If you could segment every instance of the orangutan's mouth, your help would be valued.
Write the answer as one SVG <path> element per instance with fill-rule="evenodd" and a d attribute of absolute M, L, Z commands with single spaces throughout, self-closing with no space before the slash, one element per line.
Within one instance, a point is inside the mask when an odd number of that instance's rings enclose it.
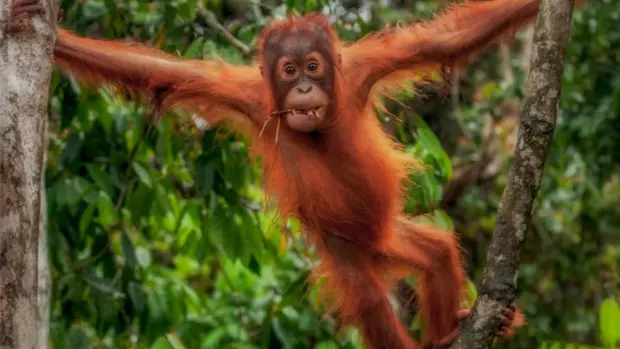
<path fill-rule="evenodd" d="M 313 117 L 317 119 L 321 119 L 324 106 L 318 106 L 316 107 L 306 108 L 300 109 L 302 108 L 292 108 L 274 112 L 270 115 L 275 116 L 309 116 Z"/>
<path fill-rule="evenodd" d="M 321 117 L 321 113 L 320 113 L 322 106 L 318 106 L 316 107 L 301 109 L 290 109 L 286 111 L 286 115 L 301 115 L 312 116 L 312 117 L 320 119 Z"/>

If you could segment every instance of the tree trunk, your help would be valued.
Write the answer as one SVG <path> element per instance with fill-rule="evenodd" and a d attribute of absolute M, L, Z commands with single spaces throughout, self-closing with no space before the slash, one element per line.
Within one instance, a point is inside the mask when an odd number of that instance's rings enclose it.
<path fill-rule="evenodd" d="M 51 282 L 51 277 L 49 268 L 48 249 L 47 218 L 47 207 L 46 192 L 44 176 L 42 176 L 41 187 L 41 213 L 39 237 L 38 244 L 38 291 L 37 295 L 38 311 L 38 326 L 37 337 L 38 343 L 37 348 L 42 349 L 48 349 L 50 342 L 50 322 Z M 43 139 L 45 139 L 44 150 L 47 150 L 47 126 L 44 131 Z M 44 167 L 47 162 L 46 151 L 43 160 Z"/>
<path fill-rule="evenodd" d="M 41 0 L 45 14 L 34 16 L 29 29 L 19 33 L 4 33 L 4 25 L 0 30 L 0 349 L 40 349 L 48 347 L 49 305 L 49 283 L 46 228 L 46 209 L 44 203 L 44 180 L 49 84 L 52 67 L 52 53 L 55 36 L 58 0 Z M 10 7 L 11 0 L 0 0 L 0 15 L 5 21 Z"/>
<path fill-rule="evenodd" d="M 499 326 L 498 316 L 502 308 L 509 305 L 514 299 L 521 253 L 526 233 L 531 221 L 532 210 L 554 131 L 561 86 L 563 62 L 569 35 L 574 0 L 541 0 L 541 5 L 534 33 L 532 57 L 528 79 L 529 84 L 522 111 L 514 161 L 509 174 L 509 180 L 502 197 L 492 240 L 488 250 L 486 264 L 478 298 L 470 316 L 463 324 L 462 333 L 451 347 L 453 349 L 485 349 L 490 347 Z"/>

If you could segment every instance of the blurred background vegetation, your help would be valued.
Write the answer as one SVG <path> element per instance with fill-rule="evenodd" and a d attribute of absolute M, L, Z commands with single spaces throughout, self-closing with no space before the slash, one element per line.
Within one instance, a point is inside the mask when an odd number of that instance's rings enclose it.
<path fill-rule="evenodd" d="M 50 325 L 54 349 L 113 348 L 190 349 L 211 348 L 361 348 L 356 330 L 342 329 L 330 318 L 323 319 L 324 306 L 317 302 L 314 289 L 304 282 L 317 257 L 304 241 L 296 221 L 279 222 L 272 211 L 265 211 L 258 164 L 249 162 L 244 139 L 221 134 L 214 129 L 198 132 L 192 126 L 167 118 L 153 129 L 141 120 L 147 110 L 134 103 L 121 101 L 104 90 L 88 90 L 56 71 L 52 81 L 50 146 L 47 171 L 50 256 L 53 283 Z M 545 172 L 521 268 L 517 302 L 528 315 L 529 323 L 513 341 L 495 345 L 504 348 L 620 347 L 620 129 L 620 1 L 596 0 L 574 14 L 572 36 L 567 55 L 560 112 L 554 144 Z M 379 114 L 387 131 L 406 145 L 406 151 L 423 159 L 428 171 L 411 176 L 419 185 L 410 189 L 406 209 L 413 214 L 429 213 L 438 224 L 459 234 L 466 250 L 465 263 L 471 280 L 479 280 L 498 205 L 512 156 L 530 56 L 531 30 L 525 30 L 514 40 L 493 46 L 468 69 L 454 73 L 452 85 L 444 89 L 424 89 L 386 104 L 393 116 Z M 219 57 L 238 64 L 252 60 L 258 33 L 264 24 L 291 11 L 301 13 L 320 9 L 331 16 L 342 38 L 352 41 L 387 24 L 406 23 L 427 17 L 450 2 L 445 0 L 324 1 L 314 0 L 261 1 L 129 0 L 62 0 L 62 26 L 89 37 L 139 40 L 188 58 Z M 404 301 L 411 292 L 410 283 L 402 282 L 394 294 L 395 305 L 414 333 L 420 328 Z M 473 283 L 469 289 L 472 301 L 476 293 Z"/>

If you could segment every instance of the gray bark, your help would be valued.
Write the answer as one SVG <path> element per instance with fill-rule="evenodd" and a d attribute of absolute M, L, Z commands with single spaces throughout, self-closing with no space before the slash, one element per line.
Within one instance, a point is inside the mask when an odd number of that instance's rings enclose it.
<path fill-rule="evenodd" d="M 526 232 L 530 224 L 533 204 L 536 196 L 554 131 L 561 87 L 561 80 L 563 69 L 563 61 L 568 41 L 574 0 L 541 0 L 541 6 L 534 34 L 532 58 L 528 79 L 529 85 L 528 92 L 523 105 L 515 156 L 509 175 L 509 180 L 502 197 L 498 211 L 497 222 L 489 248 L 482 282 L 479 291 L 479 296 L 469 317 L 464 321 L 461 334 L 450 348 L 454 349 L 481 349 L 490 347 L 495 337 L 499 324 L 498 316 L 503 308 L 513 302 L 517 283 L 521 251 L 523 246 Z"/>
<path fill-rule="evenodd" d="M 47 209 L 46 192 L 44 176 L 42 176 L 41 187 L 41 214 L 38 247 L 38 291 L 37 295 L 38 311 L 38 327 L 37 336 L 38 344 L 37 348 L 42 349 L 47 349 L 50 344 L 50 322 L 51 282 L 51 276 L 49 268 L 48 249 L 47 218 Z M 47 150 L 47 132 L 44 131 L 44 149 Z M 47 163 L 46 150 L 44 155 L 43 164 Z"/>
<path fill-rule="evenodd" d="M 40 349 L 48 347 L 49 305 L 49 279 L 47 258 L 46 211 L 43 192 L 45 161 L 49 84 L 52 67 L 52 51 L 55 40 L 56 21 L 59 5 L 57 0 L 40 0 L 45 9 L 44 14 L 33 16 L 29 30 L 17 33 L 4 33 L 4 27 L 0 28 L 0 349 Z M 0 19 L 7 21 L 11 0 L 0 0 Z"/>

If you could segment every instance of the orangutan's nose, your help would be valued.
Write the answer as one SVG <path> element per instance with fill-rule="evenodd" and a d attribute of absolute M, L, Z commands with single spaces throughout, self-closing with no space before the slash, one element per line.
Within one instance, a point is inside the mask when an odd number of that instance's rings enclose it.
<path fill-rule="evenodd" d="M 307 82 L 303 81 L 299 83 L 296 88 L 298 92 L 304 94 L 309 93 L 312 89 L 312 84 L 311 84 Z"/>

